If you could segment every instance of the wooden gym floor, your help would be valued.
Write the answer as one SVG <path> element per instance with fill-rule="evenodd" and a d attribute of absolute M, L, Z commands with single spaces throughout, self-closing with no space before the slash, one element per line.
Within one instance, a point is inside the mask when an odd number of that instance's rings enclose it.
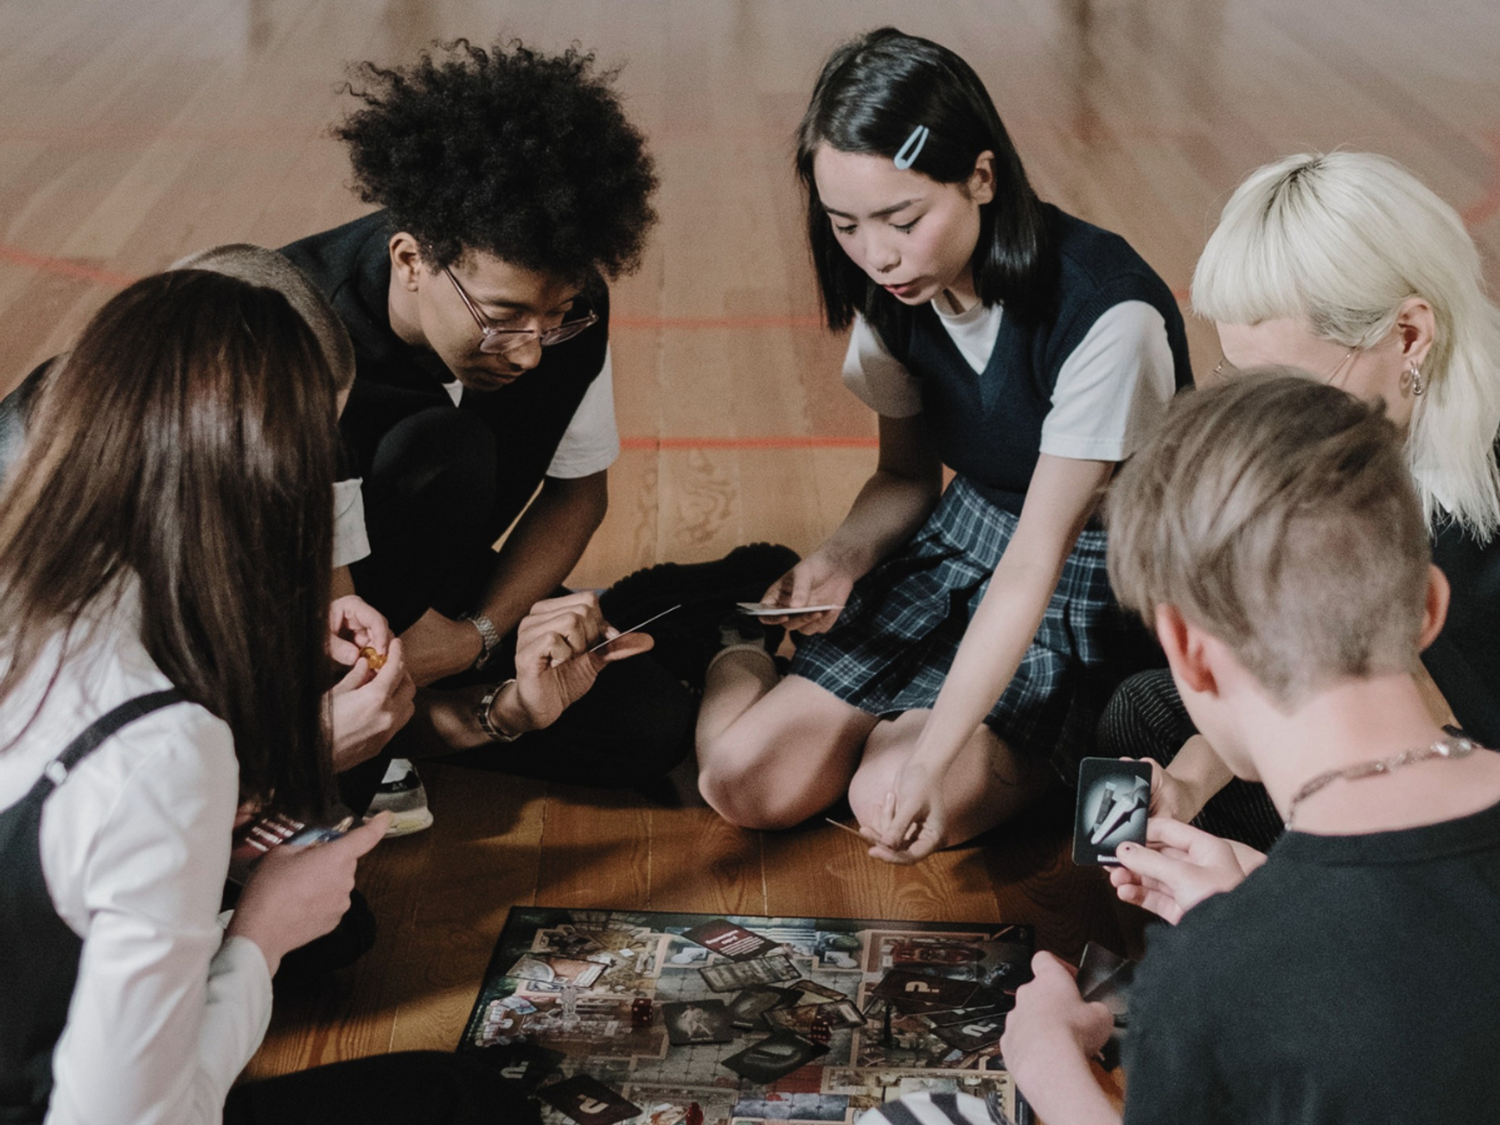
<path fill-rule="evenodd" d="M 349 104 L 337 88 L 347 61 L 404 61 L 433 38 L 514 36 L 553 50 L 575 39 L 624 69 L 618 83 L 659 160 L 661 222 L 642 270 L 616 287 L 614 341 L 622 458 L 611 474 L 612 510 L 573 580 L 599 586 L 642 564 L 715 558 L 741 542 L 770 539 L 808 550 L 837 523 L 873 462 L 874 420 L 837 382 L 842 343 L 821 329 L 802 240 L 789 141 L 822 57 L 840 38 L 886 22 L 941 40 L 967 57 L 986 81 L 1043 196 L 1126 236 L 1181 295 L 1223 199 L 1251 168 L 1286 152 L 1347 146 L 1396 156 L 1460 210 L 1500 279 L 1500 8 L 1490 0 L 958 0 L 922 5 L 872 0 L 7 0 L 0 8 L 0 392 L 62 347 L 116 288 L 193 250 L 231 240 L 276 246 L 358 215 L 342 152 L 324 131 Z M 382 926 L 376 950 L 323 987 L 281 996 L 272 1030 L 249 1072 L 257 1076 L 391 1049 L 453 1047 L 510 904 L 1034 922 L 1044 947 L 1075 955 L 1087 938 L 1138 948 L 1140 919 L 1115 906 L 1097 872 L 1075 870 L 1064 856 L 1066 800 L 913 870 L 885 867 L 827 824 L 781 833 L 738 832 L 702 809 L 658 807 L 640 798 L 429 765 L 423 769 L 437 823 L 428 833 L 382 845 L 360 872 Z M 1190 328 L 1198 371 L 1218 360 L 1211 330 Z"/>

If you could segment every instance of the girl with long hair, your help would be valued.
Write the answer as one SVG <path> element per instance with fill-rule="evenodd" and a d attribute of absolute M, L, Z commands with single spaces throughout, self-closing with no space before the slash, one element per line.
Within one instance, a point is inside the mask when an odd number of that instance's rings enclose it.
<path fill-rule="evenodd" d="M 1093 518 L 1098 497 L 1117 464 L 1150 436 L 1175 390 L 1191 381 L 1181 316 L 1167 286 L 1124 241 L 1039 200 L 985 88 L 968 64 L 943 46 L 886 27 L 840 47 L 824 66 L 798 134 L 797 170 L 806 191 L 808 235 L 828 324 L 852 330 L 844 382 L 880 416 L 880 462 L 840 528 L 765 595 L 805 637 L 785 679 L 751 643 L 728 647 L 710 670 L 698 727 L 701 790 L 710 804 L 735 823 L 768 828 L 796 823 L 846 794 L 875 855 L 903 863 L 976 835 L 1034 799 L 1086 751 L 1100 708 L 1145 645 L 1111 597 L 1104 568 L 1105 537 Z M 957 474 L 944 492 L 942 466 Z"/>
<path fill-rule="evenodd" d="M 0 494 L 0 955 L 0 1119 L 52 1123 L 384 1120 L 395 1078 L 416 1092 L 451 1080 L 449 1063 L 345 1064 L 238 1088 L 225 1108 L 231 1085 L 257 1047 L 269 1017 L 272 978 L 284 954 L 332 928 L 348 905 L 356 862 L 385 831 L 384 817 L 319 846 L 276 848 L 254 867 L 226 930 L 217 921 L 237 810 L 254 808 L 316 823 L 327 815 L 330 768 L 323 693 L 329 679 L 329 594 L 335 435 L 333 380 L 317 340 L 281 294 L 220 275 L 185 269 L 142 280 L 107 302 L 39 393 L 20 460 Z"/>

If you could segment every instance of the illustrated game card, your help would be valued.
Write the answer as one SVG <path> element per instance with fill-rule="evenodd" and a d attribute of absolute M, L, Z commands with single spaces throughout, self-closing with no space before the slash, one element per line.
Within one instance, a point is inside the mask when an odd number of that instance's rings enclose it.
<path fill-rule="evenodd" d="M 798 990 L 765 986 L 746 989 L 735 996 L 728 1002 L 727 1009 L 734 1027 L 748 1029 L 761 1026 L 761 1016 L 772 1009 L 790 1006 L 796 1003 L 801 994 Z"/>
<path fill-rule="evenodd" d="M 609 1125 L 640 1114 L 642 1109 L 597 1080 L 586 1075 L 577 1075 L 567 1080 L 539 1091 L 537 1096 L 559 1110 L 580 1125 Z"/>
<path fill-rule="evenodd" d="M 1092 757 L 1083 759 L 1080 765 L 1073 851 L 1073 862 L 1082 865 L 1110 865 L 1118 863 L 1115 851 L 1121 843 L 1128 841 L 1144 844 L 1150 797 L 1151 763 Z"/>
<path fill-rule="evenodd" d="M 736 1035 L 724 1000 L 700 1000 L 696 1001 L 663 1003 L 661 1009 L 670 1044 L 675 1046 L 731 1041 Z"/>
<path fill-rule="evenodd" d="M 508 971 L 508 975 L 522 980 L 550 983 L 571 984 L 585 989 L 595 983 L 608 966 L 603 963 L 557 956 L 545 953 L 530 953 L 519 958 Z"/>
<path fill-rule="evenodd" d="M 766 1038 L 723 1060 L 721 1064 L 755 1082 L 764 1084 L 777 1080 L 827 1052 L 829 1047 L 785 1031 L 776 1031 Z"/>
<path fill-rule="evenodd" d="M 518 1084 L 524 1093 L 531 1094 L 566 1056 L 563 1052 L 546 1048 L 529 1041 L 520 1041 L 486 1048 L 478 1057 L 496 1069 L 506 1078 Z"/>
<path fill-rule="evenodd" d="M 685 931 L 683 936 L 733 961 L 746 961 L 758 958 L 777 946 L 773 941 L 720 917 Z"/>
<path fill-rule="evenodd" d="M 849 995 L 833 988 L 808 979 L 801 979 L 792 982 L 788 987 L 789 990 L 800 990 L 804 995 L 796 1002 L 803 1004 L 821 1004 L 832 1001 L 849 1000 Z"/>
<path fill-rule="evenodd" d="M 710 990 L 717 992 L 737 991 L 757 985 L 773 985 L 796 980 L 801 976 L 789 957 L 781 954 L 748 961 L 716 964 L 703 967 L 699 971 Z"/>
<path fill-rule="evenodd" d="M 896 969 L 889 972 L 870 992 L 874 996 L 889 999 L 898 1009 L 914 1014 L 926 1011 L 957 1008 L 966 1006 L 978 988 L 977 982 L 928 975 L 908 970 Z"/>
<path fill-rule="evenodd" d="M 933 1033 L 950 1045 L 965 1052 L 977 1051 L 998 1041 L 1004 1031 L 1006 1018 L 1003 1014 L 973 1021 L 936 1028 Z"/>

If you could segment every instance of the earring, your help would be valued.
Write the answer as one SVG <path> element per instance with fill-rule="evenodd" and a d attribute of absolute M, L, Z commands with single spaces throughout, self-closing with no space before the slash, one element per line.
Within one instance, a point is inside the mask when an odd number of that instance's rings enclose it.
<path fill-rule="evenodd" d="M 1412 395 L 1421 397 L 1425 390 L 1425 382 L 1420 367 L 1413 362 L 1403 374 L 1402 382 L 1408 384 Z"/>

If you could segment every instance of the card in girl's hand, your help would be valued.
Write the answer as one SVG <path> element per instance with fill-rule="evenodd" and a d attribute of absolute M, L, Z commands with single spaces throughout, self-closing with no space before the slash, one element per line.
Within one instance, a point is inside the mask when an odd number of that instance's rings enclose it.
<path fill-rule="evenodd" d="M 843 605 L 827 604 L 792 607 L 761 602 L 738 602 L 736 607 L 741 614 L 752 617 L 789 616 L 797 616 L 844 609 Z"/>
<path fill-rule="evenodd" d="M 1151 763 L 1092 757 L 1083 759 L 1080 765 L 1073 854 L 1074 862 L 1081 865 L 1117 865 L 1116 849 L 1123 842 L 1145 843 L 1151 784 Z"/>

